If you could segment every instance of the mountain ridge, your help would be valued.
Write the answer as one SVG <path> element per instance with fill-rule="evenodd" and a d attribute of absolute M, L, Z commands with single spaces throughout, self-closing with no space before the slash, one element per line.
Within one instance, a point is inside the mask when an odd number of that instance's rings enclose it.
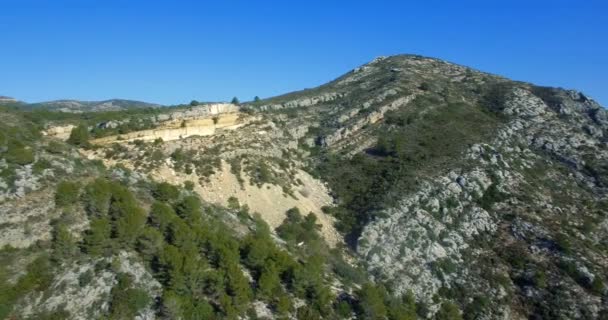
<path fill-rule="evenodd" d="M 114 317 L 187 318 L 191 317 L 297 319 L 509 319 L 598 318 L 608 317 L 608 236 L 608 110 L 578 91 L 547 87 L 509 79 L 440 60 L 410 54 L 377 58 L 319 87 L 243 104 L 216 104 L 82 114 L 40 113 L 2 108 L 0 120 L 0 244 L 15 247 L 1 252 L 7 263 L 0 265 L 11 281 L 0 283 L 11 294 L 5 314 L 30 317 L 56 311 L 71 318 Z M 47 283 L 26 286 L 35 269 L 18 278 L 26 260 L 49 255 Z M 143 298 L 130 309 L 118 303 L 126 291 Z M 72 303 L 81 296 L 103 307 L 92 307 Z M 96 285 L 82 280 L 88 271 L 101 277 Z"/>

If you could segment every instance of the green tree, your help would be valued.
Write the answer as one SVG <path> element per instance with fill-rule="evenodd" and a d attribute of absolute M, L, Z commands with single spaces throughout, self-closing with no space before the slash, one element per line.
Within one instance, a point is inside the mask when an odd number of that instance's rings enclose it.
<path fill-rule="evenodd" d="M 188 180 L 184 182 L 184 188 L 189 191 L 193 191 L 195 186 L 194 182 L 193 182 L 189 180 Z"/>
<path fill-rule="evenodd" d="M 136 249 L 142 254 L 143 258 L 149 262 L 156 256 L 161 252 L 164 241 L 163 235 L 156 229 L 149 227 L 145 227 L 140 235 L 137 239 Z"/>
<path fill-rule="evenodd" d="M 213 306 L 209 302 L 205 300 L 196 300 L 189 303 L 182 307 L 185 320 L 196 320 L 203 319 L 212 320 L 216 318 L 214 312 Z"/>
<path fill-rule="evenodd" d="M 200 222 L 201 216 L 201 208 L 202 204 L 200 200 L 197 196 L 191 195 L 183 198 L 183 200 L 177 204 L 175 210 L 178 216 L 192 224 L 196 224 Z"/>
<path fill-rule="evenodd" d="M 226 293 L 232 297 L 234 306 L 238 308 L 244 307 L 248 303 L 251 301 L 253 294 L 251 288 L 247 279 L 244 275 L 242 271 L 237 263 L 232 263 L 232 264 L 225 266 L 226 276 L 227 280 Z"/>
<path fill-rule="evenodd" d="M 284 315 L 291 311 L 293 307 L 292 303 L 288 295 L 284 294 L 280 294 L 275 298 L 275 302 L 272 305 L 276 312 L 280 315 Z"/>
<path fill-rule="evenodd" d="M 114 225 L 113 231 L 113 235 L 122 245 L 129 246 L 133 245 L 143 228 L 147 218 L 143 209 L 138 205 L 136 200 L 132 193 L 125 187 L 120 185 L 116 185 L 113 191 L 110 203 L 109 213 Z"/>
<path fill-rule="evenodd" d="M 52 234 L 53 240 L 52 244 L 53 252 L 53 261 L 60 262 L 67 259 L 71 259 L 78 251 L 78 247 L 76 246 L 76 242 L 74 238 L 68 229 L 64 224 L 55 224 L 53 228 Z"/>
<path fill-rule="evenodd" d="M 168 228 L 172 221 L 178 218 L 172 207 L 162 202 L 157 201 L 153 203 L 148 219 L 148 223 L 152 226 L 158 229 L 165 237 L 167 236 Z"/>
<path fill-rule="evenodd" d="M 175 186 L 166 182 L 162 182 L 156 184 L 152 191 L 154 198 L 160 201 L 167 202 L 175 200 L 179 197 L 179 189 Z"/>
<path fill-rule="evenodd" d="M 30 147 L 25 145 L 21 142 L 17 141 L 11 141 L 8 144 L 8 150 L 3 155 L 7 162 L 16 164 L 21 165 L 26 165 L 34 162 L 35 158 L 34 150 Z"/>
<path fill-rule="evenodd" d="M 461 320 L 463 319 L 459 309 L 458 306 L 451 302 L 447 301 L 442 304 L 440 309 L 435 316 L 435 319 L 440 320 Z"/>
<path fill-rule="evenodd" d="M 193 100 L 190 102 L 190 106 L 196 106 L 200 104 L 197 100 Z"/>
<path fill-rule="evenodd" d="M 261 274 L 257 282 L 257 292 L 261 297 L 269 299 L 278 295 L 280 288 L 280 280 L 278 271 L 275 265 L 271 262 L 267 262 L 264 266 Z"/>
<path fill-rule="evenodd" d="M 240 104 L 240 103 L 239 99 L 235 96 L 231 101 L 231 103 L 236 105 Z"/>
<path fill-rule="evenodd" d="M 227 205 L 228 209 L 235 210 L 236 210 L 240 209 L 240 205 L 239 201 L 236 197 L 232 196 L 230 197 L 229 197 L 227 201 Z"/>
<path fill-rule="evenodd" d="M 151 300 L 149 296 L 144 290 L 133 288 L 133 280 L 131 275 L 123 273 L 119 273 L 117 276 L 118 282 L 111 290 L 110 315 L 110 319 L 132 319 L 136 316 L 138 311 L 144 308 L 150 304 Z"/>
<path fill-rule="evenodd" d="M 358 292 L 359 302 L 359 313 L 366 319 L 385 319 L 387 315 L 387 309 L 384 303 L 384 299 L 382 291 L 378 287 L 371 283 L 365 283 Z"/>
<path fill-rule="evenodd" d="M 93 218 L 90 223 L 89 230 L 85 231 L 84 242 L 84 248 L 87 253 L 94 255 L 101 255 L 106 253 L 111 247 L 111 236 L 112 228 L 110 220 L 107 218 Z"/>
<path fill-rule="evenodd" d="M 84 192 L 82 197 L 84 206 L 86 211 L 90 216 L 94 216 L 99 217 L 107 215 L 109 209 L 110 201 L 112 194 L 112 187 L 110 182 L 102 178 L 98 178 L 90 183 L 84 188 Z"/>
<path fill-rule="evenodd" d="M 590 285 L 590 288 L 592 292 L 598 295 L 602 295 L 603 294 L 605 290 L 605 286 L 603 282 L 599 276 L 597 275 L 596 275 Z"/>
<path fill-rule="evenodd" d="M 115 232 L 116 236 L 121 243 L 130 247 L 135 241 L 142 231 L 146 221 L 146 216 L 143 209 L 137 206 L 131 206 L 126 208 L 125 208 L 120 217 L 116 220 L 115 225 Z"/>
<path fill-rule="evenodd" d="M 88 147 L 89 145 L 89 132 L 87 127 L 81 124 L 82 125 L 76 126 L 78 127 L 73 128 L 67 141 L 69 143 L 76 146 L 81 147 Z"/>
<path fill-rule="evenodd" d="M 77 201 L 79 197 L 80 186 L 77 182 L 63 181 L 57 185 L 55 196 L 55 203 L 57 207 L 62 207 L 73 204 Z"/>

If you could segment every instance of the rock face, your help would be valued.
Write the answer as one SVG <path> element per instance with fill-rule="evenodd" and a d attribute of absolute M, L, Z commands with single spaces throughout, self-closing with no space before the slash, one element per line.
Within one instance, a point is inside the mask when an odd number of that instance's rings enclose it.
<path fill-rule="evenodd" d="M 109 309 L 109 302 L 107 298 L 117 282 L 116 277 L 117 273 L 127 274 L 131 276 L 136 287 L 146 291 L 154 299 L 158 299 L 160 295 L 162 286 L 137 259 L 133 254 L 122 251 L 113 258 L 117 263 L 116 270 L 97 270 L 96 265 L 110 264 L 111 260 L 107 259 L 100 259 L 86 263 L 65 266 L 65 271 L 55 278 L 50 290 L 53 294 L 49 297 L 37 296 L 27 303 L 27 308 L 21 313 L 25 316 L 30 316 L 37 312 L 51 311 L 60 308 L 70 313 L 70 319 L 89 319 L 100 316 Z M 150 306 L 139 312 L 135 319 L 156 319 L 154 312 Z M 91 278 L 87 284 L 82 281 L 84 274 L 88 274 Z"/>
<path fill-rule="evenodd" d="M 263 111 L 273 110 L 277 110 L 289 108 L 308 107 L 316 105 L 322 103 L 330 102 L 343 97 L 345 95 L 340 93 L 334 92 L 326 93 L 316 96 L 297 99 L 291 100 L 285 102 L 272 104 L 266 104 L 257 108 Z"/>
<path fill-rule="evenodd" d="M 234 113 L 240 111 L 240 107 L 234 104 L 226 103 L 217 103 L 215 104 L 207 104 L 194 107 L 183 110 L 170 112 L 162 114 L 157 116 L 157 121 L 174 120 L 185 120 L 204 117 L 227 113 Z"/>
<path fill-rule="evenodd" d="M 475 144 L 466 151 L 467 168 L 454 168 L 446 175 L 425 179 L 416 192 L 405 197 L 396 208 L 389 209 L 381 216 L 387 216 L 370 223 L 364 230 L 359 240 L 358 252 L 366 262 L 368 270 L 377 278 L 392 284 L 394 291 L 405 293 L 410 290 L 423 300 L 429 300 L 443 290 L 455 290 L 467 295 L 474 292 L 485 296 L 492 301 L 510 301 L 514 293 L 525 295 L 527 299 L 543 305 L 555 286 L 560 287 L 562 297 L 570 302 L 548 312 L 571 318 L 597 317 L 604 306 L 601 299 L 575 285 L 558 267 L 569 262 L 578 268 L 579 277 L 592 279 L 608 267 L 604 258 L 591 264 L 587 258 L 596 254 L 584 245 L 577 254 L 571 257 L 547 243 L 555 241 L 556 233 L 573 231 L 567 225 L 582 223 L 585 218 L 578 201 L 606 201 L 605 183 L 597 172 L 589 172 L 584 169 L 588 164 L 585 159 L 602 162 L 608 161 L 608 151 L 602 138 L 608 128 L 604 122 L 594 120 L 594 113 L 604 117 L 606 111 L 590 100 L 581 101 L 578 94 L 568 93 L 558 105 L 550 106 L 531 92 L 521 87 L 512 91 L 503 111 L 511 120 L 498 130 L 495 139 L 488 144 Z M 565 195 L 562 199 L 544 189 L 529 189 L 538 183 L 538 170 L 543 170 Z M 517 313 L 506 303 L 485 311 L 492 318 L 511 319 Z M 517 253 L 535 261 L 522 268 L 510 265 L 510 259 L 526 259 L 512 256 L 504 252 L 520 246 L 527 249 Z M 554 159 L 574 170 L 570 173 L 538 168 L 548 164 L 548 159 Z M 488 208 L 479 200 L 499 192 L 505 197 Z M 531 279 L 544 268 L 548 278 L 539 290 Z M 565 225 L 549 227 L 547 219 L 569 221 Z M 579 236 L 593 238 L 601 242 L 607 239 L 596 232 Z M 491 267 L 485 267 L 478 261 L 497 259 Z"/>
<path fill-rule="evenodd" d="M 400 97 L 389 103 L 381 106 L 370 112 L 366 115 L 355 120 L 334 132 L 328 135 L 319 138 L 319 142 L 322 146 L 327 147 L 333 146 L 338 142 L 345 139 L 358 132 L 366 126 L 373 124 L 383 119 L 386 112 L 395 110 L 406 105 L 414 99 L 416 95 L 409 95 L 411 96 Z M 357 115 L 360 111 L 346 115 L 342 115 L 338 120 L 339 122 L 346 123 L 351 118 Z M 375 100 L 376 103 L 383 102 L 387 96 L 382 96 Z M 373 102 L 367 102 L 363 103 L 363 108 L 369 108 Z"/>
<path fill-rule="evenodd" d="M 151 141 L 158 139 L 165 141 L 169 141 L 183 139 L 193 136 L 206 136 L 213 135 L 222 130 L 235 130 L 246 124 L 253 119 L 237 113 L 227 113 L 211 118 L 198 118 L 193 114 L 186 115 L 179 113 L 182 117 L 166 121 L 155 129 L 136 131 L 121 135 L 111 136 L 92 140 L 91 143 L 96 144 L 106 144 L 121 141 L 127 142 L 136 140 Z M 175 115 L 172 113 L 170 117 Z"/>

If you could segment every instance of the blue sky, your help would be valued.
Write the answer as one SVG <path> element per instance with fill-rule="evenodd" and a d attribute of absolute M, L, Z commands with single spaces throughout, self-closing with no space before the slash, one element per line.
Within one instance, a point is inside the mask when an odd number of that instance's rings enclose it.
<path fill-rule="evenodd" d="M 519 80 L 580 90 L 608 107 L 608 23 L 608 1 L 591 0 L 415 1 L 180 1 L 0 0 L 0 94 L 31 102 L 64 98 L 91 100 L 122 98 L 170 104 L 187 102 L 193 99 L 204 101 L 230 100 L 234 96 L 247 101 L 256 95 L 267 97 L 322 84 L 377 56 L 404 53 L 412 53 L 436 57 Z"/>

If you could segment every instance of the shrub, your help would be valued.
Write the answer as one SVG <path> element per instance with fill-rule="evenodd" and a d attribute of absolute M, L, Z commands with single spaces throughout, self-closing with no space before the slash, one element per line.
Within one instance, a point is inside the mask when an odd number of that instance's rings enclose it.
<path fill-rule="evenodd" d="M 53 260 L 57 262 L 72 258 L 78 251 L 78 247 L 77 246 L 74 238 L 66 226 L 62 224 L 56 224 L 54 227 L 52 232 L 53 242 L 52 246 L 53 250 Z"/>
<path fill-rule="evenodd" d="M 148 223 L 152 226 L 156 228 L 162 233 L 166 235 L 167 230 L 172 221 L 178 217 L 171 206 L 161 202 L 157 201 L 153 203 L 150 214 L 148 218 Z"/>
<path fill-rule="evenodd" d="M 201 217 L 201 208 L 202 204 L 200 200 L 197 196 L 192 195 L 184 197 L 182 201 L 177 204 L 175 208 L 177 215 L 189 222 L 194 223 L 199 222 Z"/>
<path fill-rule="evenodd" d="M 106 253 L 111 247 L 111 241 L 110 243 L 112 228 L 109 218 L 95 218 L 91 220 L 89 228 L 85 233 L 84 238 L 84 250 L 88 253 L 94 255 L 101 255 Z"/>
<path fill-rule="evenodd" d="M 384 303 L 383 292 L 379 288 L 374 285 L 370 283 L 367 283 L 362 286 L 357 295 L 359 299 L 358 306 L 358 313 L 365 319 L 385 319 L 387 315 L 387 311 L 386 307 Z"/>
<path fill-rule="evenodd" d="M 57 207 L 62 207 L 73 204 L 78 200 L 79 196 L 80 187 L 78 183 L 74 182 L 66 181 L 61 181 L 57 186 L 55 197 L 55 203 Z"/>
<path fill-rule="evenodd" d="M 441 306 L 440 310 L 437 313 L 435 317 L 438 320 L 462 320 L 462 318 L 459 307 L 458 306 L 451 302 L 444 302 Z"/>
<path fill-rule="evenodd" d="M 87 271 L 79 275 L 78 280 L 79 286 L 81 287 L 85 287 L 93 281 L 94 274 L 91 270 L 87 270 Z"/>
<path fill-rule="evenodd" d="M 136 316 L 138 311 L 148 306 L 151 301 L 150 297 L 144 290 L 133 288 L 133 281 L 131 275 L 123 273 L 119 273 L 117 277 L 118 279 L 118 284 L 114 286 L 111 291 L 110 314 L 110 319 L 132 319 Z"/>
<path fill-rule="evenodd" d="M 487 189 L 484 193 L 482 197 L 478 200 L 478 204 L 483 208 L 488 211 L 492 209 L 493 204 L 499 202 L 505 201 L 508 196 L 500 191 L 495 183 L 492 183 Z"/>
<path fill-rule="evenodd" d="M 178 198 L 179 194 L 179 189 L 175 186 L 166 182 L 163 182 L 156 184 L 152 191 L 154 198 L 160 201 L 167 202 L 172 201 Z"/>
<path fill-rule="evenodd" d="M 510 94 L 513 92 L 513 87 L 512 83 L 502 82 L 491 84 L 487 87 L 481 101 L 482 106 L 491 112 L 495 113 L 499 113 L 503 111 L 506 106 L 506 103 Z"/>
<path fill-rule="evenodd" d="M 189 180 L 188 180 L 184 182 L 184 188 L 189 191 L 193 191 L 195 186 L 194 182 L 193 182 Z"/>
<path fill-rule="evenodd" d="M 39 159 L 39 160 L 35 162 L 32 168 L 34 174 L 40 174 L 46 169 L 48 169 L 52 167 L 51 163 L 48 160 L 44 159 Z"/>
<path fill-rule="evenodd" d="M 14 138 L 7 141 L 6 151 L 3 155 L 7 162 L 19 165 L 26 165 L 32 163 L 35 159 L 35 155 L 34 151 L 31 146 L 26 145 L 21 141 L 16 138 Z M 2 146 L 0 143 L 0 147 Z"/>
<path fill-rule="evenodd" d="M 240 209 L 240 205 L 239 201 L 236 197 L 232 196 L 228 198 L 227 203 L 227 207 L 232 210 L 236 210 Z"/>
<path fill-rule="evenodd" d="M 67 141 L 69 143 L 76 146 L 81 147 L 88 147 L 89 145 L 89 132 L 86 126 L 82 125 L 80 125 L 74 128 L 73 128 Z"/>
<path fill-rule="evenodd" d="M 109 209 L 111 194 L 112 196 L 112 188 L 111 183 L 104 179 L 99 178 L 88 184 L 84 189 L 84 192 L 82 198 L 85 209 L 88 215 L 100 217 L 101 216 L 107 215 Z"/>

